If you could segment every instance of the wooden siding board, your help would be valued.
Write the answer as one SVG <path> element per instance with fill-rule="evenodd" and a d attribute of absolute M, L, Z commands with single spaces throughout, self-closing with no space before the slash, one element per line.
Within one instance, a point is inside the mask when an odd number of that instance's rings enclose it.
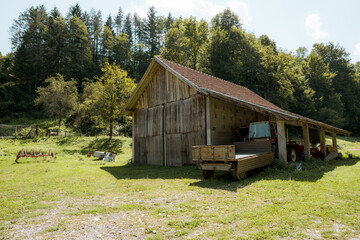
<path fill-rule="evenodd" d="M 205 99 L 203 95 L 198 94 L 196 90 L 186 84 L 163 68 L 159 68 L 157 72 L 152 75 L 152 79 L 140 98 L 137 105 L 139 109 L 135 111 L 134 118 L 134 159 L 134 163 L 154 165 L 163 165 L 166 159 L 167 166 L 178 166 L 191 164 L 191 147 L 194 145 L 205 144 Z M 166 143 L 166 151 L 163 150 Z"/>
<path fill-rule="evenodd" d="M 137 164 L 147 164 L 147 151 L 146 138 L 135 137 L 134 140 L 136 142 L 132 143 L 135 144 L 134 149 L 135 152 L 134 157 L 135 155 L 134 163 Z"/>
<path fill-rule="evenodd" d="M 147 164 L 150 165 L 158 165 L 158 166 L 163 164 L 163 136 L 155 136 L 151 137 L 147 137 L 146 139 L 147 157 Z"/>

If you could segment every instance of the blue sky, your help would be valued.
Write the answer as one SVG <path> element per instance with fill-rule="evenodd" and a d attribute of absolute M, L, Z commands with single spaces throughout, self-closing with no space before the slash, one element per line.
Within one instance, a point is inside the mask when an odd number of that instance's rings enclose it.
<path fill-rule="evenodd" d="M 315 43 L 324 42 L 330 42 L 338 43 L 349 52 L 353 63 L 360 61 L 360 33 L 358 24 L 360 23 L 360 1 L 352 0 L 333 1 L 317 0 L 304 0 L 300 1 L 290 0 L 193 0 L 172 1 L 168 0 L 120 0 L 116 1 L 110 0 L 31 0 L 0 1 L 0 51 L 3 55 L 11 52 L 11 46 L 9 42 L 9 29 L 19 14 L 32 6 L 44 5 L 48 11 L 56 6 L 65 17 L 70 6 L 79 3 L 82 9 L 88 11 L 92 8 L 103 11 L 103 19 L 110 14 L 114 16 L 120 6 L 126 12 L 136 12 L 141 16 L 145 16 L 148 8 L 153 5 L 160 15 L 167 15 L 169 11 L 175 16 L 187 17 L 192 16 L 209 21 L 216 14 L 228 7 L 240 16 L 244 29 L 258 36 L 266 34 L 272 39 L 276 41 L 278 47 L 290 51 L 295 51 L 299 46 L 304 46 L 311 50 L 311 46 Z"/>

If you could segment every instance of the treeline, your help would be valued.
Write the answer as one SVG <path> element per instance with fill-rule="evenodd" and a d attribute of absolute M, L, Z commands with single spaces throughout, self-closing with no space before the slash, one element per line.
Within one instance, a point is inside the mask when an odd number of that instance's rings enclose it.
<path fill-rule="evenodd" d="M 153 56 L 160 53 L 166 33 L 173 21 L 172 15 L 165 17 L 157 15 L 155 8 L 149 8 L 147 17 L 142 18 L 136 14 L 125 14 L 120 7 L 115 17 L 109 16 L 104 20 L 101 12 L 93 9 L 89 12 L 83 11 L 78 4 L 70 7 L 65 17 L 55 8 L 48 12 L 44 6 L 32 7 L 19 15 L 10 29 L 13 52 L 5 56 L 0 56 L 0 118 L 10 119 L 14 117 L 20 117 L 24 115 L 43 116 L 42 110 L 33 105 L 36 94 L 36 88 L 47 86 L 45 79 L 55 77 L 59 74 L 63 76 L 65 80 L 75 80 L 80 94 L 84 91 L 84 82 L 93 81 L 95 76 L 102 77 L 101 67 L 107 62 L 111 64 L 115 63 L 128 72 L 130 77 L 139 81 L 146 70 Z"/>
<path fill-rule="evenodd" d="M 1 113 L 23 109 L 19 106 L 31 105 L 37 88 L 45 85 L 45 79 L 60 73 L 68 80 L 75 79 L 79 92 L 83 91 L 84 83 L 101 74 L 100 67 L 106 62 L 115 63 L 128 72 L 130 77 L 138 82 L 145 71 L 153 56 L 160 54 L 161 57 L 247 87 L 282 108 L 352 131 L 356 134 L 360 134 L 360 108 L 358 104 L 360 100 L 360 63 L 351 64 L 349 55 L 344 48 L 333 43 L 325 43 L 314 44 L 312 49 L 300 48 L 295 52 L 288 52 L 277 47 L 275 42 L 265 35 L 258 37 L 243 30 L 238 16 L 228 8 L 218 14 L 209 22 L 192 17 L 185 19 L 181 18 L 175 19 L 170 14 L 166 17 L 158 15 L 155 8 L 150 8 L 145 19 L 135 14 L 124 14 L 121 7 L 115 17 L 108 16 L 104 22 L 100 11 L 91 10 L 89 13 L 82 11 L 79 5 L 71 6 L 65 18 L 55 8 L 48 13 L 43 6 L 31 8 L 22 13 L 11 28 L 11 39 L 14 52 L 6 56 L 0 56 L 0 98 L 1 104 L 0 109 Z"/>

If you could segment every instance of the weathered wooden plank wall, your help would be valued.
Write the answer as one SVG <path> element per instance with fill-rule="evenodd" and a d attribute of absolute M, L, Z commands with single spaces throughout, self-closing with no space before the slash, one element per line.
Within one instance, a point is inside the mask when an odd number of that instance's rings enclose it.
<path fill-rule="evenodd" d="M 211 101 L 210 113 L 211 131 L 211 136 L 212 144 L 231 144 L 234 142 L 235 132 L 237 128 L 244 127 L 248 127 L 250 123 L 255 122 L 261 121 L 265 121 L 269 120 L 268 116 L 255 111 L 238 106 L 218 99 L 212 98 Z"/>
<path fill-rule="evenodd" d="M 166 128 L 167 150 L 166 158 L 168 161 L 169 166 L 179 166 L 189 164 L 191 164 L 191 146 L 205 143 L 205 98 L 201 95 L 195 95 L 188 99 L 167 103 L 165 112 L 166 118 Z"/>
<path fill-rule="evenodd" d="M 179 166 L 191 164 L 191 146 L 196 145 L 205 144 L 206 139 L 205 130 L 205 98 L 194 89 L 160 66 L 158 71 L 153 76 L 153 78 L 140 98 L 137 105 L 137 109 L 134 114 L 134 163 L 154 165 L 162 165 L 173 166 Z"/>

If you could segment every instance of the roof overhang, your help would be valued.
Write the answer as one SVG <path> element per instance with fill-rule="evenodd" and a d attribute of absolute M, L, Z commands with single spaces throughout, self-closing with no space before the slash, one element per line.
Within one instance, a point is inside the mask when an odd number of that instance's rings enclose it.
<path fill-rule="evenodd" d="M 315 120 L 310 119 L 300 116 L 291 114 L 273 109 L 236 98 L 222 93 L 207 89 L 201 89 L 207 92 L 211 96 L 218 99 L 223 100 L 249 108 L 255 111 L 269 115 L 271 115 L 280 120 L 283 120 L 290 124 L 298 126 L 302 126 L 307 125 L 312 128 L 329 132 L 349 136 L 351 132 L 329 125 Z"/>

